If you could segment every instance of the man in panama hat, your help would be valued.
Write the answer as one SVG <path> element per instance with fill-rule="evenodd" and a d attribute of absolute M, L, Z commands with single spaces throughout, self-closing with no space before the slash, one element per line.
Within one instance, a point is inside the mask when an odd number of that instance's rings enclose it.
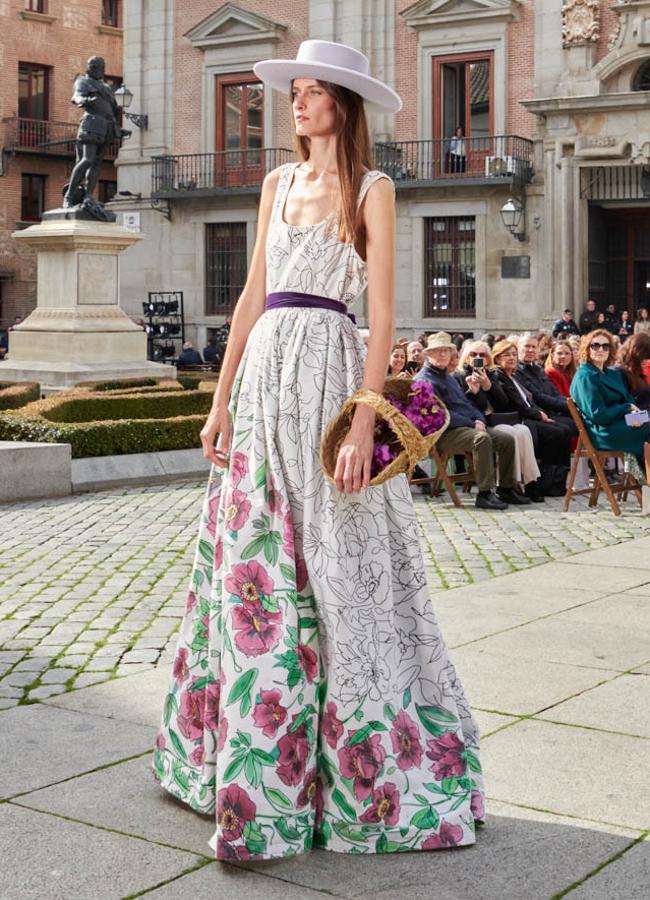
<path fill-rule="evenodd" d="M 515 492 L 515 458 L 516 446 L 513 436 L 487 427 L 485 416 L 465 395 L 457 380 L 447 372 L 452 353 L 456 348 L 447 332 L 438 332 L 429 336 L 425 353 L 426 359 L 423 367 L 413 380 L 425 380 L 432 384 L 438 397 L 446 404 L 450 414 L 450 425 L 438 442 L 438 449 L 452 454 L 469 452 L 473 453 L 478 491 L 475 503 L 476 507 L 493 510 L 505 510 L 509 504 L 526 506 L 531 500 Z M 498 455 L 499 486 L 495 493 L 495 478 L 494 455 L 495 451 Z"/>

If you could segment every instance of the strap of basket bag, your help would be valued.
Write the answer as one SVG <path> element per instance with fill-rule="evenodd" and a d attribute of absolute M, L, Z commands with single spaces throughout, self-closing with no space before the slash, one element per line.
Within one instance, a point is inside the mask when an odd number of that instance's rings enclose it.
<path fill-rule="evenodd" d="M 365 403 L 371 406 L 391 427 L 401 441 L 407 454 L 408 460 L 408 470 L 409 477 L 417 463 L 427 452 L 422 435 L 412 423 L 382 395 L 368 389 L 360 389 L 346 402 L 352 405 Z"/>

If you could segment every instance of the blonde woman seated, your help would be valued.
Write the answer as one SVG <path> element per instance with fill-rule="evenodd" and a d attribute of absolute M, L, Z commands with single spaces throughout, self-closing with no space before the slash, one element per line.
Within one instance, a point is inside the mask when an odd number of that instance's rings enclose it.
<path fill-rule="evenodd" d="M 490 427 L 511 435 L 516 444 L 515 461 L 515 480 L 525 486 L 528 497 L 542 503 L 543 499 L 533 487 L 540 476 L 540 470 L 536 459 L 533 439 L 530 430 L 519 421 L 519 416 L 511 411 L 508 400 L 492 369 L 492 358 L 490 349 L 487 343 L 480 341 L 466 341 L 462 349 L 457 370 L 455 375 L 466 395 L 486 417 Z"/>

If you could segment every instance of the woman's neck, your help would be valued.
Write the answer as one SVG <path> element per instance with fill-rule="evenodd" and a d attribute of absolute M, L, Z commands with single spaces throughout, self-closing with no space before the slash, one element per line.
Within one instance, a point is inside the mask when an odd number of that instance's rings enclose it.
<path fill-rule="evenodd" d="M 315 177 L 318 178 L 323 175 L 337 175 L 338 172 L 336 150 L 336 136 L 334 134 L 325 136 L 316 136 L 311 138 L 309 152 L 309 158 L 305 163 L 312 171 Z"/>

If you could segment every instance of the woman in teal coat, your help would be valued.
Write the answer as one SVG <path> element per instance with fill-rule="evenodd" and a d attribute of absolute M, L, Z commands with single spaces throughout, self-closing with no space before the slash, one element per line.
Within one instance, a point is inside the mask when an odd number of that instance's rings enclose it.
<path fill-rule="evenodd" d="M 580 365 L 572 381 L 570 392 L 581 414 L 595 449 L 619 450 L 634 454 L 643 466 L 644 443 L 650 439 L 650 431 L 647 423 L 637 426 L 629 426 L 624 419 L 627 413 L 639 410 L 623 380 L 621 371 L 610 367 L 615 362 L 616 352 L 611 333 L 598 328 L 582 338 L 580 350 Z"/>

